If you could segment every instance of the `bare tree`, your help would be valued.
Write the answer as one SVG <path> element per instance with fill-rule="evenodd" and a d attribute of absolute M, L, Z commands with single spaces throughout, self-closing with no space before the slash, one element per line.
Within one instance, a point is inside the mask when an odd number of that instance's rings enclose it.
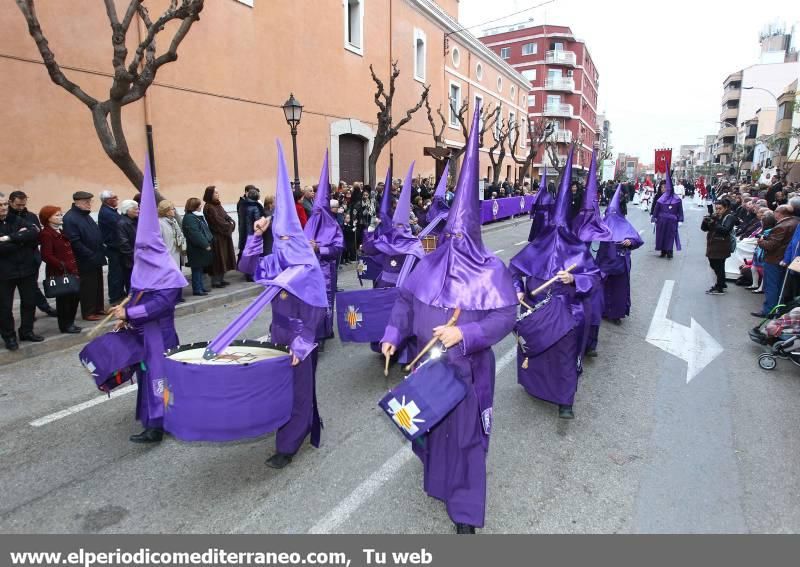
<path fill-rule="evenodd" d="M 533 122 L 529 116 L 523 121 L 526 137 L 528 144 L 528 153 L 522 157 L 517 157 L 516 152 L 520 137 L 519 130 L 519 124 L 513 124 L 513 135 L 509 136 L 510 146 L 510 153 L 513 160 L 517 165 L 523 166 L 523 170 L 522 175 L 523 179 L 530 174 L 530 169 L 537 156 L 539 150 L 542 145 L 546 143 L 553 134 L 554 130 L 551 123 L 543 117 L 539 117 Z"/>
<path fill-rule="evenodd" d="M 371 64 L 370 71 L 377 88 L 374 98 L 375 102 L 379 109 L 377 114 L 378 126 L 368 164 L 369 169 L 368 174 L 370 186 L 375 187 L 377 162 L 382 151 L 389 141 L 399 134 L 399 130 L 410 121 L 413 115 L 425 104 L 429 95 L 430 85 L 425 85 L 418 103 L 412 108 L 406 111 L 404 116 L 397 124 L 393 125 L 393 101 L 396 90 L 396 79 L 401 74 L 395 60 L 392 64 L 388 93 L 385 89 L 384 83 L 376 75 Z"/>
<path fill-rule="evenodd" d="M 90 110 L 95 129 L 104 151 L 137 189 L 142 186 L 142 172 L 130 154 L 123 127 L 122 112 L 123 107 L 140 100 L 154 81 L 158 70 L 164 65 L 178 59 L 178 48 L 203 9 L 204 0 L 170 0 L 169 7 L 153 22 L 142 0 L 131 0 L 121 20 L 117 12 L 115 0 L 104 0 L 105 8 L 110 23 L 113 52 L 112 62 L 114 73 L 108 99 L 101 101 L 93 97 L 77 84 L 68 78 L 60 67 L 43 31 L 36 12 L 34 0 L 15 0 L 26 20 L 29 33 L 35 42 L 52 81 L 80 100 Z M 128 62 L 127 35 L 131 25 L 137 17 L 143 22 L 146 32 L 144 38 L 138 45 L 132 58 Z M 180 22 L 166 52 L 156 56 L 156 37 L 172 21 Z"/>
<path fill-rule="evenodd" d="M 497 184 L 501 174 L 501 167 L 506 155 L 506 143 L 511 132 L 511 127 L 509 123 L 502 118 L 498 118 L 498 123 L 493 135 L 494 143 L 489 150 L 489 155 L 493 170 L 493 175 L 492 184 Z M 497 110 L 499 115 L 500 110 L 499 107 Z M 494 156 L 497 150 L 497 157 Z"/>

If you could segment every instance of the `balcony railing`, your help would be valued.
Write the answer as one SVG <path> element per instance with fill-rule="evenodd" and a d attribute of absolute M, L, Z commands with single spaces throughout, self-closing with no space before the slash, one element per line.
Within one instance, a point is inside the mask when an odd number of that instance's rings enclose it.
<path fill-rule="evenodd" d="M 575 83 L 573 77 L 558 77 L 556 78 L 547 78 L 545 81 L 545 87 L 547 90 L 568 91 L 575 91 Z"/>
<path fill-rule="evenodd" d="M 547 116 L 560 116 L 569 117 L 573 116 L 573 106 L 568 104 L 546 104 L 544 108 L 544 114 Z"/>
<path fill-rule="evenodd" d="M 717 156 L 724 154 L 732 154 L 733 152 L 733 145 L 731 144 L 722 144 L 715 149 L 714 154 Z"/>
<path fill-rule="evenodd" d="M 563 50 L 551 50 L 546 52 L 545 57 L 545 62 L 548 64 L 552 64 L 576 66 L 577 64 L 577 58 L 574 52 Z"/>
<path fill-rule="evenodd" d="M 738 131 L 736 127 L 732 126 L 724 126 L 719 132 L 718 137 L 734 137 L 738 135 Z"/>
<path fill-rule="evenodd" d="M 738 116 L 738 108 L 724 108 L 720 116 L 720 121 L 733 121 L 737 120 Z"/>
<path fill-rule="evenodd" d="M 726 89 L 723 96 L 722 103 L 723 105 L 729 101 L 734 100 L 739 100 L 741 97 L 741 90 L 735 88 L 733 89 Z"/>
<path fill-rule="evenodd" d="M 572 142 L 572 132 L 568 130 L 560 130 L 553 133 L 549 138 L 549 140 L 558 143 L 566 143 L 568 144 Z"/>

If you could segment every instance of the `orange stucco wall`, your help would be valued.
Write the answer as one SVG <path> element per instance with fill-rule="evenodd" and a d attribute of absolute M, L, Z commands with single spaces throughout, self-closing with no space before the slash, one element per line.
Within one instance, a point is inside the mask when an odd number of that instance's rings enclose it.
<path fill-rule="evenodd" d="M 444 53 L 444 30 L 411 0 L 369 1 L 365 2 L 363 56 L 344 49 L 344 10 L 342 0 L 320 0 L 310 3 L 287 0 L 256 0 L 253 9 L 235 0 L 207 0 L 203 13 L 180 48 L 178 61 L 163 67 L 147 95 L 154 136 L 157 173 L 161 190 L 181 206 L 189 196 L 200 196 L 205 185 L 217 184 L 225 202 L 233 203 L 245 184 L 253 183 L 272 193 L 276 167 L 275 138 L 282 140 L 291 171 L 291 138 L 280 107 L 291 92 L 305 105 L 297 139 L 302 184 L 315 184 L 325 149 L 330 149 L 332 124 L 350 119 L 374 129 L 376 124 L 375 88 L 369 74 L 370 63 L 387 85 L 391 58 L 397 60 L 401 71 L 395 101 L 395 122 L 417 101 L 423 85 L 413 78 L 415 28 L 426 36 L 426 82 L 430 84 L 432 108 L 446 102 L 450 79 L 462 82 L 462 93 L 472 101 L 477 91 L 487 103 L 509 97 L 511 84 L 516 84 L 516 103 L 525 106 L 520 79 L 483 56 L 473 54 L 466 43 L 451 35 L 449 50 L 457 45 L 461 52 L 460 68 L 454 68 L 450 52 Z M 72 192 L 82 188 L 96 193 L 108 187 L 126 198 L 136 192 L 102 150 L 84 105 L 50 81 L 16 5 L 12 1 L 0 3 L 0 75 L 9 79 L 9 88 L 0 89 L 0 192 L 18 189 L 28 192 L 33 210 L 45 204 L 68 205 Z M 111 57 L 110 27 L 103 7 L 93 0 L 76 0 L 68 2 L 37 2 L 40 21 L 55 54 L 68 76 L 96 98 L 104 98 L 110 85 Z M 434 160 L 423 156 L 423 148 L 434 144 L 424 108 L 415 115 L 391 145 L 398 177 L 413 159 L 417 162 L 416 172 L 425 176 L 434 173 Z M 125 107 L 124 116 L 128 142 L 135 159 L 142 160 L 146 151 L 145 105 L 141 102 Z M 456 145 L 464 142 L 459 130 L 446 129 L 445 137 Z M 390 155 L 386 148 L 377 167 L 381 179 Z M 455 16 L 457 0 L 442 1 L 442 9 Z M 171 27 L 158 38 L 159 54 L 166 48 Z M 151 15 L 167 4 L 167 0 L 149 0 Z M 136 43 L 137 31 L 133 26 L 128 36 L 131 54 Z M 505 75 L 503 93 L 496 93 L 497 74 Z M 478 82 L 474 68 L 481 59 L 485 76 Z M 485 151 L 481 170 L 484 175 L 490 162 Z M 128 0 L 117 0 L 118 10 L 123 13 Z"/>

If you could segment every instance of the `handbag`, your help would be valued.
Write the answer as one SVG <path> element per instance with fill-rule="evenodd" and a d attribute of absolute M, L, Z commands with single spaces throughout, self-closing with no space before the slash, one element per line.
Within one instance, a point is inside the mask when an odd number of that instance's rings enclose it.
<path fill-rule="evenodd" d="M 71 295 L 75 295 L 79 293 L 80 285 L 80 280 L 78 275 L 64 273 L 63 275 L 51 276 L 47 278 L 43 281 L 43 292 L 46 298 L 56 298 Z M 62 271 L 65 265 L 62 263 Z"/>

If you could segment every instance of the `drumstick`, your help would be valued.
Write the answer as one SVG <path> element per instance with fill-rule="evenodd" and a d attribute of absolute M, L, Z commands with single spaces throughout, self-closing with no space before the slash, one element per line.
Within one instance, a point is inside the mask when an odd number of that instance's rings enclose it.
<path fill-rule="evenodd" d="M 541 293 L 558 281 L 559 277 L 555 276 L 531 292 L 532 297 L 537 295 Z M 570 272 L 576 268 L 578 264 L 574 264 L 562 271 L 566 272 Z"/>
<path fill-rule="evenodd" d="M 409 373 L 416 363 L 435 345 L 438 340 L 439 339 L 435 337 L 431 339 L 412 361 L 412 362 L 405 366 L 405 371 Z M 454 326 L 460 316 L 461 310 L 460 308 L 456 308 L 451 318 L 445 325 L 445 327 L 450 327 Z"/>
<path fill-rule="evenodd" d="M 88 338 L 92 338 L 98 333 L 101 328 L 111 320 L 114 315 L 113 313 L 110 313 L 87 334 Z M 131 300 L 131 296 L 129 294 L 123 301 L 118 304 L 118 307 L 123 307 Z"/>
<path fill-rule="evenodd" d="M 390 359 L 390 355 L 387 353 L 385 353 L 385 361 L 384 376 L 388 378 Z"/>

